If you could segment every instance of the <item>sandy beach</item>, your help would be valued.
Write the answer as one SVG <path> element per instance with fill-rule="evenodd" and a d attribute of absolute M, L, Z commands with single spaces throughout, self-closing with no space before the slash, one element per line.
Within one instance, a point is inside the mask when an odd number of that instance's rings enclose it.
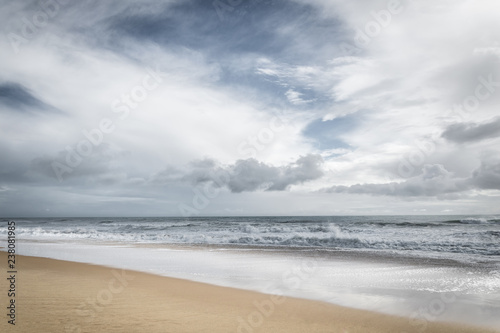
<path fill-rule="evenodd" d="M 7 323 L 8 317 L 4 314 L 0 327 L 2 332 L 235 332 L 440 332 L 494 332 L 490 330 L 446 323 L 427 323 L 426 329 L 422 331 L 422 325 L 414 325 L 409 319 L 342 307 L 320 302 L 275 296 L 231 288 L 221 287 L 178 279 L 163 277 L 145 273 L 37 257 L 17 256 L 16 293 L 16 326 Z M 5 310 L 9 300 L 6 295 L 9 281 L 2 277 L 0 286 L 2 293 L 2 306 Z M 0 252 L 1 270 L 7 275 L 7 260 L 5 252 Z"/>

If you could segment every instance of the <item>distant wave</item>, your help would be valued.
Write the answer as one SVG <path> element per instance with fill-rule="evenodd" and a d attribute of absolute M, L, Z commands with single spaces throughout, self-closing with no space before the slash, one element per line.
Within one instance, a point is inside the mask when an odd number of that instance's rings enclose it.
<path fill-rule="evenodd" d="M 470 217 L 472 218 L 466 218 L 458 220 L 449 220 L 444 222 L 448 223 L 452 223 L 469 224 L 475 224 L 494 223 L 499 223 L 500 221 L 500 219 L 496 218 L 489 218 L 491 219 L 483 218 L 476 218 Z"/>

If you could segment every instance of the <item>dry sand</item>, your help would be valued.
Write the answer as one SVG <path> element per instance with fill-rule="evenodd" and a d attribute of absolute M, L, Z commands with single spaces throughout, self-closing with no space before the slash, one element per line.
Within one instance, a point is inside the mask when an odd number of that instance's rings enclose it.
<path fill-rule="evenodd" d="M 0 294 L 0 305 L 3 310 L 0 325 L 0 332 L 47 333 L 64 332 L 68 333 L 85 332 L 144 332 L 149 333 L 208 332 L 212 333 L 225 332 L 285 332 L 289 333 L 324 332 L 395 332 L 399 333 L 424 332 L 494 332 L 489 330 L 444 323 L 429 323 L 425 330 L 421 330 L 422 326 L 412 326 L 409 319 L 342 307 L 320 302 L 291 298 L 284 298 L 253 292 L 136 272 L 78 263 L 35 257 L 17 256 L 16 293 L 16 326 L 8 324 L 7 309 L 9 298 L 7 294 L 9 287 L 6 252 L 0 252 L 1 273 Z"/>

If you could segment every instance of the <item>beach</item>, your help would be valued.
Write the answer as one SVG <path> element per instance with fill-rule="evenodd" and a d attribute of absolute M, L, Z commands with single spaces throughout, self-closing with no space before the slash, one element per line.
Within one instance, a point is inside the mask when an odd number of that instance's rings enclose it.
<path fill-rule="evenodd" d="M 140 272 L 38 257 L 17 256 L 17 269 L 16 326 L 8 324 L 5 316 L 0 325 L 1 332 L 419 332 L 418 328 L 407 318 L 342 307 L 322 302 L 272 295 L 154 275 Z M 428 322 L 424 332 L 495 332 L 465 325 L 437 323 Z M 0 252 L 1 271 L 6 272 L 6 252 Z M 1 291 L 7 290 L 7 280 L 2 278 Z M 1 297 L 4 304 L 7 298 Z"/>

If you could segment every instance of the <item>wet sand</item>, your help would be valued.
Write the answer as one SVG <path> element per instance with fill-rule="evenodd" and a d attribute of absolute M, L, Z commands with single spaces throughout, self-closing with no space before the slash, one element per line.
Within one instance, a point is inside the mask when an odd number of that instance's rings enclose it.
<path fill-rule="evenodd" d="M 271 295 L 137 272 L 79 263 L 37 257 L 17 256 L 15 326 L 8 323 L 7 308 L 10 299 L 7 295 L 9 284 L 8 278 L 2 278 L 0 285 L 0 299 L 4 314 L 0 323 L 1 332 L 188 332 L 235 332 L 239 333 L 260 332 L 404 332 L 495 332 L 491 330 L 450 323 L 426 323 L 425 330 L 410 319 L 343 307 L 321 302 Z M 6 252 L 0 252 L 0 266 L 4 276 L 8 277 Z"/>

